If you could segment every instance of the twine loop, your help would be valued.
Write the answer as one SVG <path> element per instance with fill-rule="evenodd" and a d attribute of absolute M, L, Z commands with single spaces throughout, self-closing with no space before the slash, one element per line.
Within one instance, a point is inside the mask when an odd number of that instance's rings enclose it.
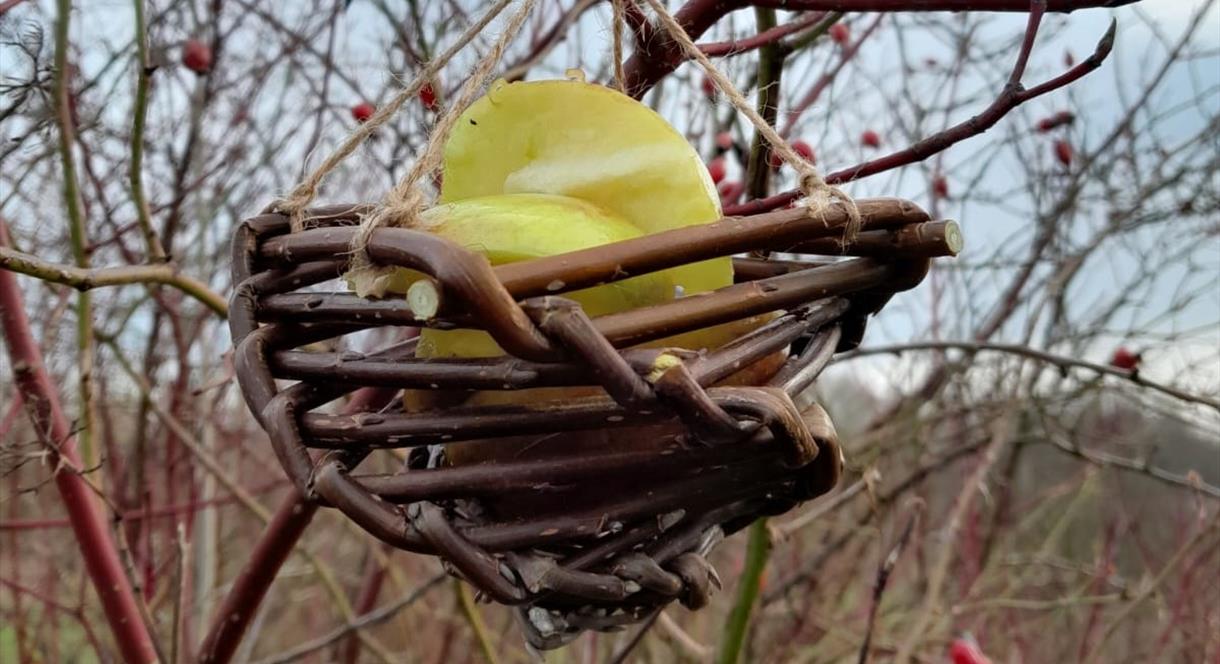
<path fill-rule="evenodd" d="M 445 143 L 461 115 L 480 93 L 507 46 L 520 30 L 537 0 L 523 0 L 520 8 L 511 18 L 500 36 L 478 63 L 452 103 L 443 111 L 431 133 L 424 151 L 417 158 L 412 167 L 399 183 L 389 191 L 378 208 L 363 218 L 351 244 L 350 272 L 355 276 L 373 274 L 374 279 L 354 279 L 355 284 L 364 281 L 374 284 L 373 293 L 386 281 L 382 277 L 392 273 L 393 268 L 383 268 L 374 264 L 367 255 L 367 247 L 375 229 L 386 227 L 412 228 L 418 225 L 418 218 L 428 201 L 418 184 L 441 163 Z M 421 86 L 428 78 L 422 78 L 415 83 Z"/>
<path fill-rule="evenodd" d="M 844 228 L 841 243 L 845 246 L 854 240 L 861 223 L 860 213 L 853 199 L 843 191 L 826 183 L 813 164 L 801 157 L 758 112 L 724 74 L 719 71 L 706 55 L 693 41 L 687 32 L 667 10 L 661 0 L 646 0 L 671 38 L 680 46 L 687 57 L 697 63 L 736 109 L 745 116 L 778 156 L 797 172 L 798 186 L 804 197 L 804 203 L 810 211 L 824 215 L 826 207 L 836 201 L 844 207 L 849 220 Z"/>
<path fill-rule="evenodd" d="M 469 26 L 456 41 L 425 66 L 411 83 L 403 87 L 391 100 L 381 107 L 366 121 L 357 126 L 331 154 L 316 168 L 300 181 L 292 191 L 274 206 L 275 210 L 288 215 L 292 232 L 298 232 L 304 229 L 306 221 L 304 214 L 317 195 L 323 180 L 347 158 L 351 155 L 378 129 L 388 122 L 408 100 L 416 97 L 424 85 L 428 84 L 451 59 L 477 37 L 514 0 L 498 0 L 476 21 Z M 525 0 L 522 8 L 512 20 L 505 33 L 508 38 L 515 35 L 520 26 L 520 22 L 533 6 L 535 0 Z M 480 66 L 487 64 L 488 68 L 498 60 L 503 51 L 503 43 L 498 43 L 499 48 L 493 48 Z"/>

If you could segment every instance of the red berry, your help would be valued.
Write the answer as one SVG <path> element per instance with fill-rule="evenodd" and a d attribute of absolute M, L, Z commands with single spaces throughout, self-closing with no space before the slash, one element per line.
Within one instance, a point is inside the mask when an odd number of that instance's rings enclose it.
<path fill-rule="evenodd" d="M 1067 141 L 1061 139 L 1055 141 L 1053 148 L 1056 159 L 1065 167 L 1070 167 L 1073 156 L 1073 150 L 1071 146 Z"/>
<path fill-rule="evenodd" d="M 1065 51 L 1064 58 L 1064 62 L 1065 66 L 1070 67 L 1074 66 L 1075 62 L 1075 59 L 1071 51 Z"/>
<path fill-rule="evenodd" d="M 949 189 L 947 180 L 943 175 L 938 175 L 933 178 L 932 187 L 934 195 L 939 198 L 949 198 Z"/>
<path fill-rule="evenodd" d="M 734 143 L 731 132 L 725 131 L 717 134 L 715 140 L 717 148 L 727 151 L 733 147 Z"/>
<path fill-rule="evenodd" d="M 702 81 L 702 90 L 705 96 L 711 99 L 714 99 L 717 91 L 715 82 L 709 77 L 705 77 Z"/>
<path fill-rule="evenodd" d="M 850 40 L 850 31 L 847 25 L 840 23 L 836 23 L 830 27 L 829 34 L 833 41 L 842 46 L 845 46 Z"/>
<path fill-rule="evenodd" d="M 720 196 L 722 205 L 730 205 L 735 204 L 744 192 L 745 189 L 744 184 L 736 181 L 724 181 L 718 184 L 717 190 Z"/>
<path fill-rule="evenodd" d="M 791 146 L 798 155 L 812 164 L 817 162 L 814 151 L 808 143 L 802 140 L 798 140 L 791 143 Z"/>
<path fill-rule="evenodd" d="M 972 642 L 963 638 L 959 638 L 954 640 L 950 648 L 950 656 L 953 664 L 991 664 L 991 660 Z"/>
<path fill-rule="evenodd" d="M 182 62 L 185 67 L 197 74 L 204 74 L 210 70 L 212 63 L 212 52 L 209 46 L 200 40 L 190 39 L 185 42 L 183 46 L 182 57 Z"/>
<path fill-rule="evenodd" d="M 357 121 L 363 123 L 370 119 L 374 114 L 376 110 L 375 106 L 368 102 L 361 102 L 351 108 L 352 117 Z"/>
<path fill-rule="evenodd" d="M 435 110 L 436 106 L 436 96 L 435 91 L 431 83 L 426 83 L 419 89 L 419 99 L 426 109 L 430 111 Z"/>
<path fill-rule="evenodd" d="M 769 153 L 768 160 L 768 164 L 773 170 L 777 170 L 782 167 L 783 162 L 782 157 L 776 152 L 773 151 Z"/>
<path fill-rule="evenodd" d="M 717 157 L 708 164 L 708 171 L 714 183 L 719 184 L 725 177 L 727 173 L 726 163 L 724 157 Z"/>
<path fill-rule="evenodd" d="M 881 143 L 879 135 L 874 130 L 865 130 L 861 136 L 861 143 L 868 147 L 875 148 L 879 148 Z"/>
<path fill-rule="evenodd" d="M 1053 114 L 1039 121 L 1036 126 L 1039 132 L 1047 132 L 1063 125 L 1071 124 L 1075 118 L 1074 114 L 1070 111 L 1065 110 Z"/>
<path fill-rule="evenodd" d="M 1137 368 L 1141 359 L 1139 355 L 1134 353 L 1125 347 L 1120 347 L 1114 351 L 1110 364 L 1117 368 L 1130 371 Z"/>

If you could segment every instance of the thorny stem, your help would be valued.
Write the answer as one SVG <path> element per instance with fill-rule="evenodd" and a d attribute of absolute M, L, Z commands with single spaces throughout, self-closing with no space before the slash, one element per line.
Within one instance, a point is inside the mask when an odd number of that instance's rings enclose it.
<path fill-rule="evenodd" d="M 752 6 L 798 11 L 809 10 L 851 12 L 908 12 L 951 11 L 1028 12 L 1030 7 L 1029 0 L 690 0 L 674 13 L 675 19 L 693 39 L 697 39 L 720 19 L 734 11 Z M 641 40 L 636 51 L 625 65 L 627 93 L 638 99 L 643 97 L 655 84 L 673 72 L 685 61 L 680 46 L 668 38 Z M 1137 0 L 1049 0 L 1045 11 L 1068 12 L 1091 7 L 1114 7 L 1132 3 Z"/>
<path fill-rule="evenodd" d="M 131 156 L 129 172 L 132 199 L 136 208 L 137 220 L 144 238 L 149 257 L 154 261 L 162 261 L 166 259 L 166 254 L 152 225 L 151 216 L 143 185 L 143 167 L 144 137 L 149 94 L 150 78 L 154 69 L 149 61 L 144 6 L 145 0 L 134 0 L 135 28 L 135 40 L 137 51 L 137 68 L 138 72 L 132 133 L 130 147 Z"/>
<path fill-rule="evenodd" d="M 878 569 L 870 602 L 867 624 L 858 659 L 858 664 L 867 664 L 870 659 L 873 633 L 881 600 L 892 573 L 911 536 L 922 510 L 922 504 L 916 503 L 916 510 L 908 520 L 897 541 L 883 560 Z"/>
<path fill-rule="evenodd" d="M 1119 628 L 1148 598 L 1154 594 L 1167 577 L 1182 561 L 1186 556 L 1220 528 L 1220 510 L 1218 510 L 1207 523 L 1202 526 L 1163 566 L 1160 571 L 1120 613 L 1106 628 L 1083 664 L 1093 664 L 1101 660 L 1104 654 L 1103 645 Z"/>
<path fill-rule="evenodd" d="M 150 404 L 154 412 L 177 438 L 214 477 L 237 499 L 239 503 L 265 524 L 273 522 L 273 515 L 245 489 L 239 483 L 201 443 L 164 407 L 150 398 Z M 355 614 L 329 566 L 307 549 L 302 548 L 299 552 L 314 569 L 319 578 L 330 594 L 335 605 L 348 622 L 355 619 Z M 145 396 L 150 397 L 151 387 L 146 379 L 135 371 L 114 342 L 110 341 L 110 347 L 120 365 Z M 389 654 L 366 633 L 358 633 L 358 638 L 384 661 L 390 661 Z"/>
<path fill-rule="evenodd" d="M 391 603 L 365 614 L 346 625 L 341 626 L 318 638 L 307 642 L 291 650 L 266 660 L 261 660 L 257 664 L 284 664 L 295 661 L 335 643 L 351 634 L 387 621 L 404 608 L 412 604 L 446 579 L 448 575 L 442 572 L 427 579 L 418 587 L 403 597 Z"/>
<path fill-rule="evenodd" d="M 775 44 L 782 38 L 797 33 L 808 28 L 812 28 L 811 32 L 816 33 L 827 15 L 814 12 L 783 25 L 764 29 L 762 25 L 758 25 L 759 32 L 752 37 L 716 42 L 698 44 L 700 50 L 710 57 L 730 57 Z M 810 38 L 810 33 L 805 33 L 793 43 L 803 43 Z M 783 44 L 782 48 L 787 51 L 793 50 L 789 44 Z M 774 17 L 774 10 L 762 9 L 758 11 L 768 11 Z M 835 16 L 841 16 L 841 13 L 830 13 Z"/>
<path fill-rule="evenodd" d="M 173 415 L 157 402 L 149 400 L 153 411 L 178 438 L 178 439 L 220 483 L 237 498 L 238 502 L 267 525 L 273 521 L 273 515 L 233 478 L 213 455 L 209 453 Z M 300 553 L 314 569 L 331 596 L 336 606 L 349 622 L 355 619 L 355 615 L 331 570 L 322 560 L 306 549 L 301 549 Z M 137 373 L 111 341 L 111 347 L 119 363 L 145 395 L 149 395 L 151 388 L 146 379 Z M 389 661 L 389 655 L 365 633 L 358 633 L 358 637 L 371 651 L 380 655 L 383 660 Z"/>
<path fill-rule="evenodd" d="M 62 171 L 64 204 L 69 223 L 70 242 L 74 260 L 78 268 L 87 269 L 89 264 L 88 240 L 77 177 L 74 151 L 75 133 L 69 82 L 70 75 L 68 57 L 71 0 L 58 0 L 55 30 L 54 80 L 55 90 L 55 115 L 58 131 L 58 146 Z M 95 360 L 94 340 L 92 334 L 92 310 L 90 293 L 82 291 L 78 296 L 76 309 L 77 323 L 77 364 L 81 420 L 77 426 L 83 463 L 90 468 L 97 464 L 97 455 L 93 440 L 97 432 L 93 372 Z"/>
<path fill-rule="evenodd" d="M 785 116 L 785 125 L 780 135 L 787 137 L 796 126 L 801 115 L 814 105 L 828 86 L 836 80 L 844 67 L 853 60 L 861 47 L 879 26 L 884 16 L 878 14 L 867 28 L 842 51 L 836 64 L 822 75 L 818 81 L 797 101 L 791 105 Z M 806 46 L 827 31 L 844 14 L 840 13 L 831 13 L 819 26 L 799 42 L 792 45 L 793 52 Z"/>
<path fill-rule="evenodd" d="M 943 531 L 943 535 L 939 553 L 929 573 L 924 599 L 915 618 L 901 642 L 894 660 L 895 664 L 907 664 L 913 657 L 918 646 L 928 637 L 927 630 L 941 610 L 941 595 L 952 564 L 958 553 L 958 533 L 974 501 L 976 493 L 982 490 L 982 484 L 1003 452 L 1012 442 L 1017 416 L 1010 412 L 1002 414 L 992 429 L 992 437 L 976 469 L 965 481 L 962 489 L 956 499 Z"/>

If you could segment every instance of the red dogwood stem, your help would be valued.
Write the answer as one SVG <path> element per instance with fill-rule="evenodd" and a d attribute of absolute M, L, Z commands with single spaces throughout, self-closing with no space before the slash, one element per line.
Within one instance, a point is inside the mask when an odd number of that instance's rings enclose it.
<path fill-rule="evenodd" d="M 15 274 L 6 270 L 0 270 L 0 322 L 18 388 L 34 426 L 51 455 L 56 485 L 61 495 L 91 580 L 102 604 L 107 621 L 126 662 L 156 662 L 157 658 L 151 635 L 147 632 L 129 582 L 123 570 L 116 545 L 112 539 L 94 493 L 85 480 L 73 470 L 80 466 L 75 440 L 43 363 L 40 350 L 32 335 Z M 0 244 L 7 245 L 6 231 L 0 225 Z"/>

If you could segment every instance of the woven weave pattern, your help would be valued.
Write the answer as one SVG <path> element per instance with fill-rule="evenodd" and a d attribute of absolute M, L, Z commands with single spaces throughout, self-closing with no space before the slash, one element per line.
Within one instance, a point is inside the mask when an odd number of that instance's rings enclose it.
<path fill-rule="evenodd" d="M 347 292 L 317 292 L 313 287 L 340 277 L 348 267 L 349 247 L 365 205 L 309 209 L 305 230 L 290 233 L 289 216 L 271 211 L 243 222 L 234 239 L 231 329 L 237 350 L 237 374 L 248 405 L 267 432 L 284 471 L 307 497 L 339 510 L 377 538 L 403 550 L 434 555 L 493 601 L 525 607 L 523 624 L 534 646 L 557 647 L 584 629 L 608 629 L 644 618 L 674 600 L 700 608 L 720 582 L 705 556 L 719 540 L 763 515 L 777 515 L 834 487 L 842 462 L 833 426 L 817 404 L 800 409 L 796 403 L 836 352 L 855 347 L 867 318 L 898 292 L 920 283 L 933 257 L 955 254 L 960 242 L 954 222 L 934 221 L 913 203 L 894 199 L 858 200 L 862 228 L 848 247 L 839 243 L 849 215 L 837 207 L 818 214 L 801 207 L 681 229 L 557 256 L 493 267 L 483 257 L 426 232 L 395 228 L 373 230 L 366 251 L 373 263 L 422 271 L 431 294 L 426 312 L 407 298 L 363 299 Z M 756 258 L 734 258 L 737 283 L 718 291 L 591 319 L 563 293 L 678 265 L 747 252 Z M 367 353 L 309 351 L 303 347 L 385 325 L 484 329 L 508 354 L 484 359 L 416 359 L 413 343 L 400 343 Z M 441 392 L 570 388 L 580 397 L 522 405 L 459 405 L 409 412 L 401 407 L 352 416 L 329 415 L 320 407 L 364 386 Z M 640 344 L 769 312 L 779 312 L 769 322 L 713 350 L 698 352 Z M 536 457 L 505 452 L 529 437 L 588 435 L 654 442 Z M 355 469 L 373 449 L 411 448 L 405 469 L 397 474 L 360 474 Z M 777 352 L 789 356 L 761 385 L 721 384 L 727 377 Z M 443 453 L 457 443 L 485 448 L 486 462 L 454 465 Z M 511 510 L 502 506 L 532 503 L 535 508 Z M 801 254 L 799 262 L 773 256 Z"/>

